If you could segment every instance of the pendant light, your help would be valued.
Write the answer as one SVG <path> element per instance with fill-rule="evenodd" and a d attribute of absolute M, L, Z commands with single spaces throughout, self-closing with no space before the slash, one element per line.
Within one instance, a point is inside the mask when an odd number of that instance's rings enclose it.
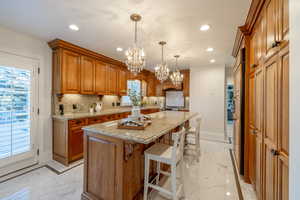
<path fill-rule="evenodd" d="M 144 48 L 140 48 L 137 43 L 137 22 L 139 22 L 140 21 L 142 17 L 138 14 L 132 14 L 130 17 L 130 18 L 135 24 L 134 43 L 132 47 L 128 48 L 129 49 L 125 52 L 126 58 L 125 62 L 129 71 L 136 75 L 142 71 L 145 66 L 145 53 L 143 49 Z"/>
<path fill-rule="evenodd" d="M 161 63 L 156 66 L 155 69 L 155 75 L 158 80 L 162 82 L 168 79 L 169 75 L 169 69 L 165 61 L 164 60 L 164 45 L 166 45 L 166 42 L 165 41 L 161 41 L 160 43 L 159 41 L 159 45 L 161 45 L 162 49 L 161 59 Z"/>

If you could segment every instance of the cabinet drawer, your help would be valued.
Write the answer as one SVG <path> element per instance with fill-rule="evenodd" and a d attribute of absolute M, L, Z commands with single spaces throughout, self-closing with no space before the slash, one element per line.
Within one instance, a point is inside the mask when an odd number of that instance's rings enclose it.
<path fill-rule="evenodd" d="M 68 124 L 69 122 L 69 127 L 71 128 L 75 128 L 87 125 L 86 120 L 87 119 L 75 119 L 73 120 L 69 120 Z"/>
<path fill-rule="evenodd" d="M 99 116 L 101 117 L 97 117 L 89 118 L 88 121 L 88 125 L 97 124 L 97 123 L 101 123 L 105 122 L 105 120 L 103 116 Z"/>

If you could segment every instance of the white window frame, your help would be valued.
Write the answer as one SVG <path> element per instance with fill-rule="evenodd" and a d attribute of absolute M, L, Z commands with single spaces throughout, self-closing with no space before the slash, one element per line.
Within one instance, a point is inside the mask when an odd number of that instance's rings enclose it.
<path fill-rule="evenodd" d="M 16 170 L 33 165 L 38 163 L 38 157 L 37 152 L 39 147 L 38 142 L 38 137 L 37 133 L 38 127 L 38 110 L 39 100 L 38 78 L 39 60 L 27 57 L 25 57 L 5 52 L 0 51 L 0 66 L 11 67 L 22 69 L 31 70 L 31 85 L 30 104 L 31 108 L 30 119 L 31 119 L 30 130 L 31 150 L 17 155 L 11 156 L 7 158 L 0 159 L 0 175 L 5 174 L 5 172 L 9 172 L 5 169 L 7 168 Z"/>

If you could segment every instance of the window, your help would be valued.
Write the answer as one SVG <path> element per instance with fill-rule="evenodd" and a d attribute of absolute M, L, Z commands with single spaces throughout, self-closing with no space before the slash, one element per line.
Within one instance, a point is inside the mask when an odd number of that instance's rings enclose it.
<path fill-rule="evenodd" d="M 0 159 L 6 158 L 26 152 L 30 150 L 30 97 L 31 75 L 30 70 L 20 69 L 17 68 L 0 66 Z"/>
<path fill-rule="evenodd" d="M 141 95 L 141 81 L 139 80 L 128 80 L 127 83 L 127 91 L 128 89 L 127 93 L 128 95 L 128 91 L 131 90 L 136 92 L 136 93 Z M 131 101 L 129 97 L 130 96 L 122 96 L 121 101 L 121 105 L 124 106 L 131 106 Z"/>

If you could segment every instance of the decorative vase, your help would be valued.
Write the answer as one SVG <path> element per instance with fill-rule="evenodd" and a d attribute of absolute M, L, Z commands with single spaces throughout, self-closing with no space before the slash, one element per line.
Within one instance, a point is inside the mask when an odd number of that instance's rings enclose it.
<path fill-rule="evenodd" d="M 141 111 L 140 106 L 132 106 L 132 115 L 131 113 L 132 117 L 136 118 L 140 117 L 141 113 Z"/>
<path fill-rule="evenodd" d="M 95 108 L 96 112 L 100 112 L 102 109 L 102 103 L 98 102 L 97 104 L 96 102 L 96 107 Z"/>

